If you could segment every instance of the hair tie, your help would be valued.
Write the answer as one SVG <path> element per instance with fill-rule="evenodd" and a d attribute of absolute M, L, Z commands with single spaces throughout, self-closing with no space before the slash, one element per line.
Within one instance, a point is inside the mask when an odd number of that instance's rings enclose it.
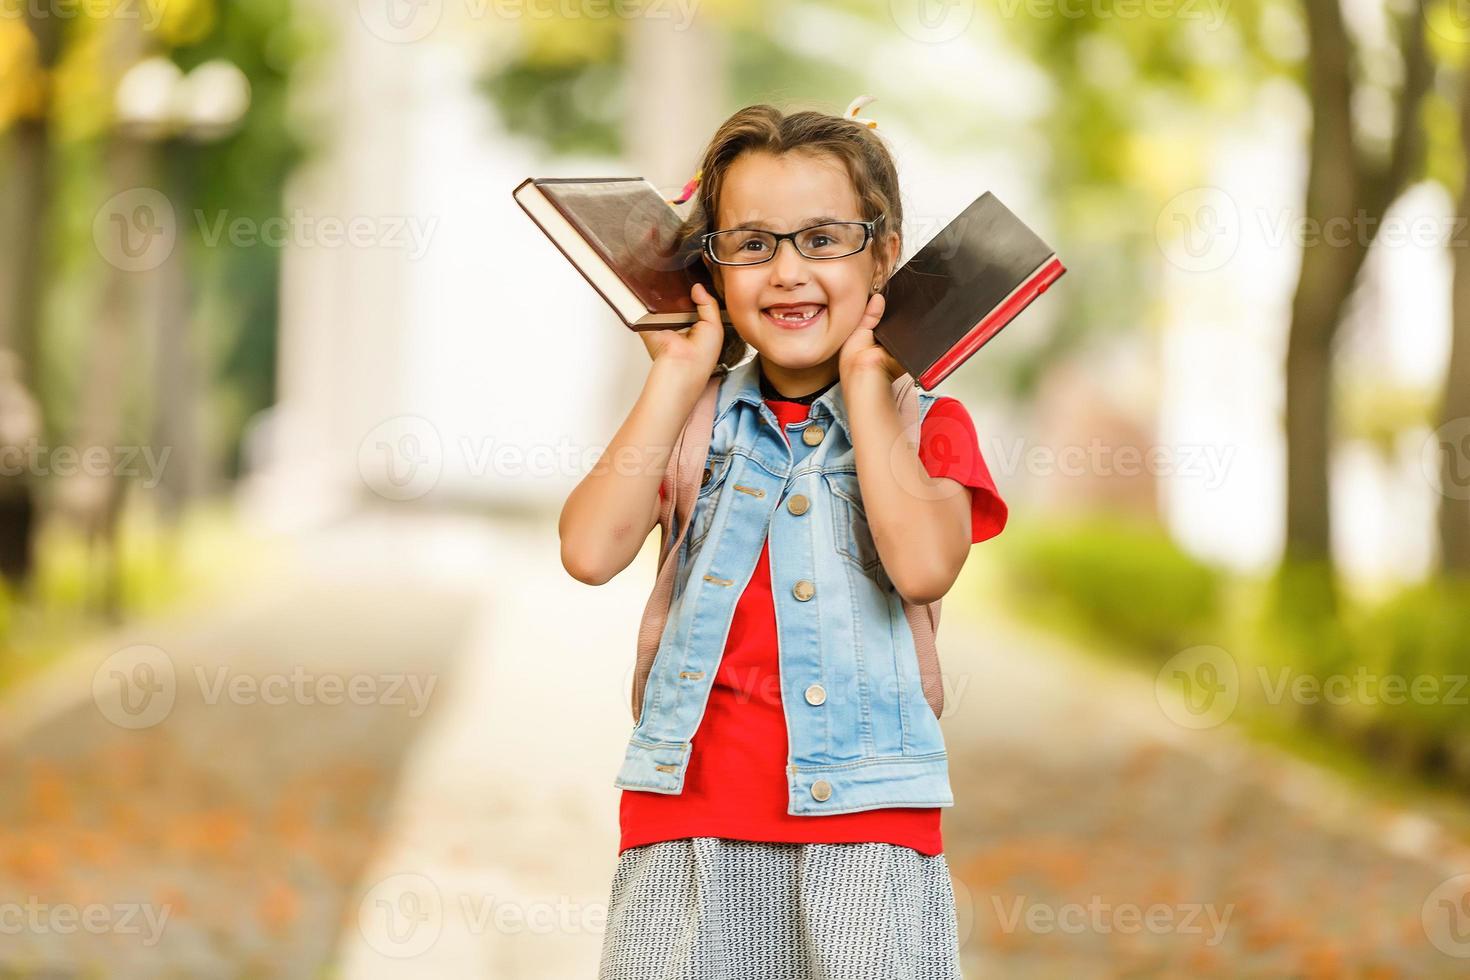
<path fill-rule="evenodd" d="M 875 100 L 875 97 L 868 95 L 860 95 L 851 102 L 843 113 L 844 117 L 849 118 L 871 129 L 877 129 L 877 122 L 871 119 L 858 117 L 857 112 Z"/>
<path fill-rule="evenodd" d="M 691 179 L 687 182 L 678 198 L 669 200 L 668 203 L 675 205 L 684 203 L 692 196 L 702 177 L 703 170 L 701 167 Z"/>

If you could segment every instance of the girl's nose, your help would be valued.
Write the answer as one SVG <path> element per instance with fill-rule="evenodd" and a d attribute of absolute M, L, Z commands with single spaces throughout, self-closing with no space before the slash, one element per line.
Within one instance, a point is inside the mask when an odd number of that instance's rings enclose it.
<path fill-rule="evenodd" d="M 772 285 L 787 287 L 803 284 L 806 280 L 806 260 L 796 248 L 794 242 L 786 239 L 777 243 L 776 252 L 770 261 Z M 782 246 L 789 246 L 784 252 Z"/>

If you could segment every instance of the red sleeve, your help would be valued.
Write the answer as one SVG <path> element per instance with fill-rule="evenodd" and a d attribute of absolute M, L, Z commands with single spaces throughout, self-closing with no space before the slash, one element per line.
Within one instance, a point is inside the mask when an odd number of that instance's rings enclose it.
<path fill-rule="evenodd" d="M 951 478 L 971 489 L 971 505 L 972 543 L 980 542 L 999 534 L 1006 524 L 1009 509 L 998 492 L 980 450 L 973 421 L 962 403 L 952 397 L 940 396 L 931 406 L 924 419 L 920 436 L 919 458 L 931 476 Z"/>

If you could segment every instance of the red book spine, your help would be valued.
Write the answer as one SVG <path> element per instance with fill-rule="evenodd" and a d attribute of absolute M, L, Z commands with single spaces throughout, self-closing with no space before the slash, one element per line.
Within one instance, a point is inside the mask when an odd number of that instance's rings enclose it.
<path fill-rule="evenodd" d="M 1009 297 L 986 316 L 944 355 L 916 379 L 918 386 L 930 391 L 1009 322 L 1066 271 L 1059 258 L 1053 257 L 1017 288 Z"/>

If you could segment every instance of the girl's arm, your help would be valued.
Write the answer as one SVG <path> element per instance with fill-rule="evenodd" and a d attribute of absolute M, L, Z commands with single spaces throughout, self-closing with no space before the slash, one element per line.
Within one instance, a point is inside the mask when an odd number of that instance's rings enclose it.
<path fill-rule="evenodd" d="M 657 522 L 660 503 L 658 489 L 675 440 L 715 367 L 725 335 L 716 302 L 697 284 L 691 291 L 701 319 L 685 329 L 639 332 L 654 359 L 640 396 L 605 451 L 565 501 L 558 524 L 562 565 L 576 580 L 591 585 L 601 585 L 630 565 Z"/>
<path fill-rule="evenodd" d="M 887 576 L 902 597 L 915 605 L 937 601 L 947 593 L 962 569 L 971 541 L 971 490 L 950 477 L 932 477 L 906 439 L 892 391 L 893 381 L 904 373 L 903 367 L 875 340 L 873 332 L 887 305 L 882 293 L 871 296 L 861 322 L 839 352 L 840 379 L 848 412 L 861 494 L 869 528 Z"/>
<path fill-rule="evenodd" d="M 842 381 L 852 432 L 860 489 L 869 527 L 886 573 L 902 597 L 914 604 L 937 601 L 948 592 L 961 571 L 971 544 L 971 505 L 969 488 L 954 479 L 930 476 L 915 450 L 903 436 L 903 426 L 892 395 L 892 377 L 880 369 L 856 371 Z"/>

